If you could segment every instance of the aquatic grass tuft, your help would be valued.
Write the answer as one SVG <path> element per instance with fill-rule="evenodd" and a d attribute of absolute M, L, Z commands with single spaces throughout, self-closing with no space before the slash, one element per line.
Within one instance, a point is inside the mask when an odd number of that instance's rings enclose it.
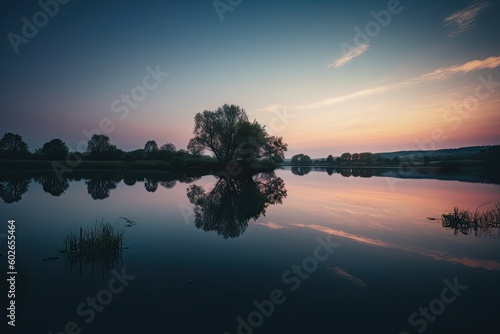
<path fill-rule="evenodd" d="M 493 207 L 487 210 L 480 211 L 479 208 L 485 206 L 483 205 L 472 211 L 467 209 L 461 210 L 457 207 L 455 207 L 452 213 L 442 215 L 441 222 L 443 227 L 454 230 L 455 236 L 459 233 L 466 235 L 474 233 L 475 236 L 489 236 L 495 238 L 500 238 L 500 201 L 497 201 Z M 496 234 L 492 233 L 496 228 Z"/>
<path fill-rule="evenodd" d="M 71 269 L 77 266 L 80 266 L 80 273 L 86 266 L 91 266 L 93 270 L 97 270 L 104 273 L 109 271 L 114 268 L 118 261 L 121 257 L 123 249 L 123 236 L 124 232 L 116 230 L 111 224 L 102 222 L 96 223 L 94 227 L 80 228 L 79 233 L 70 233 L 65 237 L 64 248 L 59 252 L 65 256 L 67 265 L 69 265 Z"/>

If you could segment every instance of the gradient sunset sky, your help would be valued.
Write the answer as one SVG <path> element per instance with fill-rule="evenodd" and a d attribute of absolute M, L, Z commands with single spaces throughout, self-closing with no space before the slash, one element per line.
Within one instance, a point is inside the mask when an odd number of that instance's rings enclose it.
<path fill-rule="evenodd" d="M 225 103 L 237 104 L 289 145 L 288 158 L 297 153 L 304 153 L 314 157 L 366 151 L 376 152 L 500 144 L 500 1 L 393 1 L 271 1 L 267 0 L 139 1 L 71 1 L 59 7 L 58 12 L 39 28 L 36 35 L 13 47 L 13 35 L 22 37 L 23 18 L 43 20 L 38 2 L 6 0 L 0 4 L 1 62 L 0 137 L 7 131 L 21 134 L 32 151 L 54 138 L 62 138 L 73 150 L 86 138 L 83 132 L 98 128 L 101 120 L 108 119 L 113 128 L 108 134 L 112 143 L 124 150 L 142 148 L 147 141 L 153 139 L 160 145 L 170 142 L 184 149 L 192 135 L 194 115 L 206 109 L 213 110 Z M 147 68 L 169 73 L 157 87 L 147 91 L 147 96 L 126 114 L 115 109 L 126 105 L 120 101 L 123 94 L 130 94 L 148 74 Z"/>

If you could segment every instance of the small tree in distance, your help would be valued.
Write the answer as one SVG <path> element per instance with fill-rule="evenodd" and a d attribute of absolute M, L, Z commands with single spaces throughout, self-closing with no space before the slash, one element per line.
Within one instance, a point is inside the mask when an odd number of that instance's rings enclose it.
<path fill-rule="evenodd" d="M 160 150 L 169 152 L 174 153 L 177 151 L 175 145 L 171 143 L 167 143 L 167 144 L 162 145 L 160 149 Z"/>
<path fill-rule="evenodd" d="M 111 160 L 116 159 L 122 159 L 124 154 L 123 151 L 117 149 L 115 145 L 110 145 L 110 138 L 107 136 L 102 134 L 98 135 L 99 134 L 94 134 L 88 142 L 87 152 L 90 159 L 103 160 L 107 159 Z"/>
<path fill-rule="evenodd" d="M 347 153 L 343 153 L 340 158 L 341 158 L 342 161 L 350 161 L 352 159 L 352 155 L 350 153 L 346 152 Z"/>
<path fill-rule="evenodd" d="M 171 143 L 168 143 L 161 146 L 158 152 L 158 159 L 163 160 L 168 160 L 172 159 L 175 155 L 176 151 L 177 151 L 175 145 Z"/>
<path fill-rule="evenodd" d="M 301 166 L 305 165 L 309 165 L 312 163 L 312 159 L 307 155 L 302 154 L 298 154 L 294 156 L 293 156 L 291 160 L 291 163 L 294 165 L 301 165 Z"/>
<path fill-rule="evenodd" d="M 157 143 L 153 140 L 151 140 L 146 143 L 144 148 L 144 152 L 148 154 L 150 153 L 154 153 L 154 152 L 158 151 L 158 147 Z"/>
<path fill-rule="evenodd" d="M 158 146 L 156 142 L 154 140 L 150 140 L 145 144 L 144 151 L 148 159 L 155 159 L 157 158 Z"/>

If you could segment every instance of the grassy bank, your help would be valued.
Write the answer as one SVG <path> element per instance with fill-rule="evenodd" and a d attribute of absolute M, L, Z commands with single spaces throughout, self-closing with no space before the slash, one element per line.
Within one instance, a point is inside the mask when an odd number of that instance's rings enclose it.
<path fill-rule="evenodd" d="M 173 159 L 169 161 L 159 160 L 139 160 L 131 162 L 127 162 L 120 160 L 109 160 L 99 161 L 83 160 L 79 163 L 72 166 L 66 160 L 32 160 L 0 159 L 0 170 L 7 173 L 32 172 L 54 172 L 54 168 L 66 174 L 74 172 L 121 172 L 126 171 L 183 173 L 200 175 L 217 174 L 225 172 L 231 174 L 240 174 L 239 169 L 243 172 L 258 172 L 267 171 L 275 169 L 276 165 L 257 162 L 250 164 L 242 161 L 225 163 L 210 160 L 203 158 L 198 159 Z"/>

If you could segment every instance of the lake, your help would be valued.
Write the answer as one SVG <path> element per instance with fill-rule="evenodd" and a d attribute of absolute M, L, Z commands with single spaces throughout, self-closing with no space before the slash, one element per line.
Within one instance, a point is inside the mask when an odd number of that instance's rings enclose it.
<path fill-rule="evenodd" d="M 441 220 L 442 215 L 451 213 L 455 209 L 490 210 L 500 198 L 500 184 L 418 177 L 402 179 L 356 172 L 342 173 L 314 170 L 283 170 L 230 181 L 209 176 L 198 178 L 164 178 L 155 174 L 145 175 L 89 174 L 60 182 L 52 176 L 29 177 L 0 175 L 0 218 L 3 223 L 1 244 L 2 306 L 6 308 L 7 220 L 16 219 L 16 329 L 8 328 L 15 333 L 410 333 L 498 333 L 500 329 L 500 249 L 499 224 L 487 226 L 446 225 Z M 123 249 L 116 255 L 81 259 L 64 252 L 66 237 L 105 223 L 123 235 Z"/>

